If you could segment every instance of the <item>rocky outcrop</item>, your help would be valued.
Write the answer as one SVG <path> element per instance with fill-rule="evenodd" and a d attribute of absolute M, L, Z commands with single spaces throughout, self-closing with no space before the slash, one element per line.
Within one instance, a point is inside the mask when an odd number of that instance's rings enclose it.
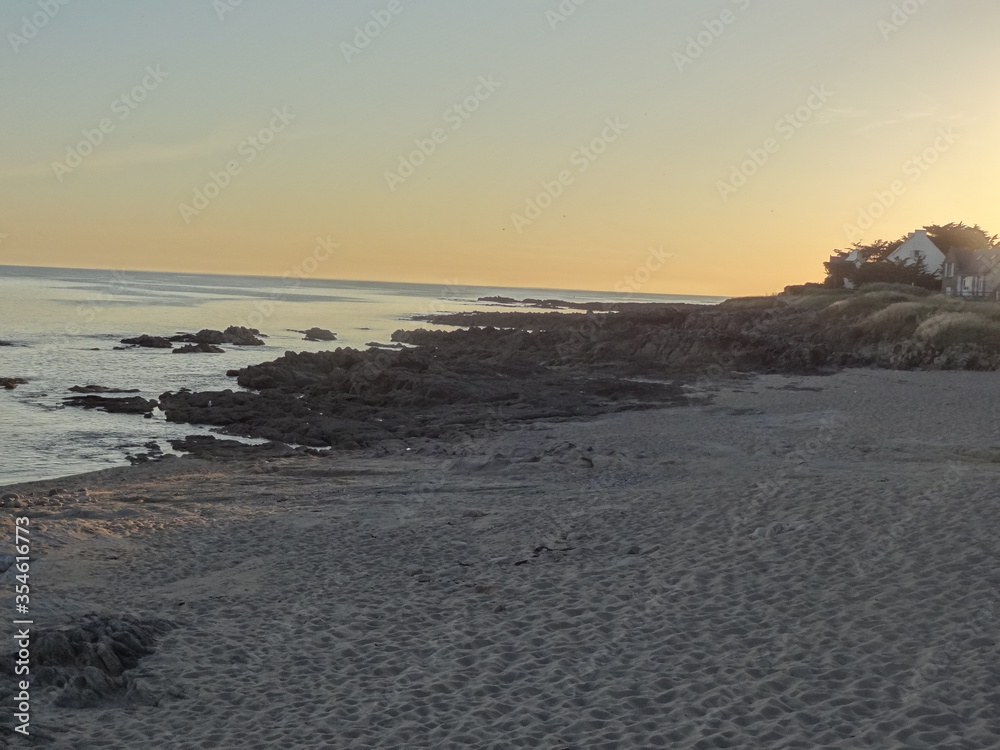
<path fill-rule="evenodd" d="M 430 349 L 409 349 L 401 351 L 337 349 L 329 352 L 287 354 L 275 361 L 238 370 L 237 383 L 256 392 L 231 391 L 163 393 L 158 401 L 168 420 L 220 426 L 223 432 L 309 446 L 361 447 L 386 438 L 446 435 L 484 423 L 549 418 L 569 418 L 680 401 L 681 387 L 673 383 L 620 382 L 614 376 L 547 368 L 538 361 L 545 350 L 522 341 L 510 343 L 504 361 L 483 359 L 478 351 L 452 359 Z"/>
<path fill-rule="evenodd" d="M 19 385 L 27 384 L 27 380 L 22 378 L 4 377 L 0 377 L 0 386 L 8 390 L 12 390 Z"/>
<path fill-rule="evenodd" d="M 282 458 L 294 455 L 303 451 L 303 449 L 295 449 L 279 442 L 270 442 L 262 444 L 250 444 L 235 440 L 229 440 L 219 439 L 210 435 L 190 435 L 183 439 L 176 439 L 169 441 L 174 450 L 185 452 L 202 459 L 211 460 L 243 459 L 250 458 Z"/>
<path fill-rule="evenodd" d="M 167 620 L 142 620 L 126 615 L 119 617 L 93 614 L 85 616 L 82 620 L 67 627 L 33 631 L 31 644 L 33 683 L 36 688 L 52 687 L 59 690 L 55 700 L 57 706 L 73 708 L 94 708 L 113 704 L 136 705 L 156 705 L 161 699 L 130 674 L 143 657 L 152 654 L 159 638 L 177 625 Z M 4 671 L 12 674 L 16 654 L 5 654 L 2 658 Z"/>
<path fill-rule="evenodd" d="M 119 389 L 96 385 L 87 385 L 85 386 L 74 386 L 67 389 L 72 392 L 86 394 L 99 393 L 136 393 L 140 392 L 140 389 Z"/>
<path fill-rule="evenodd" d="M 112 413 L 141 414 L 150 414 L 157 406 L 157 401 L 134 396 L 133 397 L 113 398 L 94 395 L 80 395 L 82 396 L 67 397 L 63 399 L 64 404 L 68 406 L 81 407 L 85 409 L 97 409 Z"/>
<path fill-rule="evenodd" d="M 217 425 L 223 432 L 309 446 L 359 447 L 383 440 L 416 437 L 448 437 L 486 422 L 497 424 L 538 419 L 565 419 L 680 402 L 682 382 L 708 374 L 770 373 L 823 374 L 844 367 L 872 367 L 1000 369 L 1000 345 L 961 344 L 939 347 L 915 338 L 891 340 L 867 323 L 843 318 L 843 307 L 791 303 L 775 298 L 735 300 L 715 306 L 635 304 L 610 313 L 482 312 L 427 316 L 432 324 L 462 326 L 462 330 L 414 330 L 394 332 L 391 341 L 409 348 L 289 353 L 273 361 L 229 372 L 246 391 L 163 393 L 159 403 L 170 421 Z M 851 302 L 857 306 L 894 303 L 891 297 Z"/>
<path fill-rule="evenodd" d="M 265 342 L 258 336 L 263 336 L 258 329 L 239 326 L 229 326 L 224 332 L 211 329 L 203 329 L 196 333 L 179 333 L 170 337 L 152 336 L 145 334 L 137 337 L 122 339 L 121 343 L 133 346 L 152 348 L 173 348 L 175 343 L 183 343 L 196 345 L 215 346 L 222 344 L 229 344 L 237 346 L 262 346 Z M 190 349 L 181 347 L 184 353 L 210 351 L 207 349 Z M 211 351 L 220 352 L 224 350 L 218 349 Z"/>
<path fill-rule="evenodd" d="M 203 329 L 196 334 L 182 333 L 170 337 L 168 341 L 210 345 L 229 344 L 239 346 L 263 346 L 265 341 L 258 337 L 262 335 L 258 329 L 239 326 L 229 326 L 224 332 L 211 329 Z"/>
<path fill-rule="evenodd" d="M 173 353 L 180 353 L 184 354 L 189 353 L 223 353 L 226 351 L 221 348 L 212 344 L 206 343 L 198 343 L 196 344 L 188 344 L 177 348 L 173 350 Z"/>
<path fill-rule="evenodd" d="M 172 348 L 172 342 L 164 337 L 143 334 L 137 337 L 122 339 L 121 343 L 132 346 L 150 348 Z"/>
<path fill-rule="evenodd" d="M 290 329 L 295 332 L 304 334 L 304 340 L 309 341 L 335 341 L 337 337 L 335 333 L 323 328 L 314 327 L 307 330 Z"/>

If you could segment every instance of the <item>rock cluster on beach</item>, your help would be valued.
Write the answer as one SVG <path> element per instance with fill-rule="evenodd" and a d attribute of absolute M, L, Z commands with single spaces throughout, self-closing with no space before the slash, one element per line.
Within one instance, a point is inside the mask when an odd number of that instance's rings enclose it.
<path fill-rule="evenodd" d="M 223 331 L 203 329 L 196 333 L 181 333 L 168 337 L 143 334 L 137 337 L 121 339 L 121 343 L 135 347 L 168 349 L 173 347 L 175 343 L 183 343 L 188 345 L 174 349 L 174 353 L 220 353 L 224 351 L 217 345 L 228 344 L 239 346 L 263 346 L 262 333 L 258 329 L 239 326 L 230 326 Z"/>
<path fill-rule="evenodd" d="M 116 700 L 127 705 L 157 705 L 159 698 L 127 672 L 138 665 L 140 659 L 152 653 L 158 638 L 176 625 L 166 620 L 142 620 L 129 616 L 90 615 L 67 627 L 41 630 L 32 635 L 32 668 L 35 675 L 33 683 L 36 690 L 53 688 L 59 691 L 54 701 L 54 705 L 69 708 L 95 708 Z M 1 661 L 12 662 L 14 657 L 5 654 Z"/>
<path fill-rule="evenodd" d="M 219 425 L 226 433 L 315 446 L 360 446 L 385 438 L 443 434 L 458 426 L 479 425 L 486 413 L 498 421 L 578 417 L 616 410 L 668 403 L 682 399 L 680 387 L 670 382 L 652 383 L 621 381 L 611 375 L 549 368 L 541 361 L 549 356 L 541 347 L 531 345 L 531 335 L 520 331 L 521 341 L 509 341 L 484 357 L 483 351 L 468 347 L 467 335 L 449 339 L 447 352 L 430 347 L 398 351 L 370 350 L 366 352 L 339 348 L 333 352 L 287 353 L 278 360 L 233 371 L 239 384 L 254 391 L 179 392 L 162 394 L 158 400 L 169 421 Z"/>
<path fill-rule="evenodd" d="M 248 392 L 164 393 L 159 400 L 168 420 L 219 426 L 226 433 L 315 446 L 358 447 L 384 438 L 443 435 L 460 425 L 481 423 L 486 413 L 498 422 L 569 418 L 678 401 L 681 382 L 707 374 L 749 373 L 829 373 L 843 367 L 995 369 L 1000 366 L 1000 347 L 961 343 L 944 347 L 915 338 L 889 339 L 868 334 L 838 308 L 785 303 L 779 297 L 732 301 L 715 306 L 630 304 L 613 313 L 479 312 L 423 316 L 431 324 L 461 326 L 462 330 L 414 330 L 394 332 L 392 341 L 412 348 L 396 351 L 378 349 L 286 354 L 275 361 L 229 371 Z M 879 304 L 897 301 L 884 295 Z"/>

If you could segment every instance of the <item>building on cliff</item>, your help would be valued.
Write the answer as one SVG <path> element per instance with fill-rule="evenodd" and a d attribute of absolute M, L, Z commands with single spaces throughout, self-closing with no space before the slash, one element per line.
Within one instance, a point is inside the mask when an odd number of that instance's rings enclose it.
<path fill-rule="evenodd" d="M 943 264 L 942 277 L 942 290 L 945 295 L 981 299 L 1000 300 L 1000 248 L 977 250 L 961 248 L 951 248 L 948 253 Z"/>
<path fill-rule="evenodd" d="M 941 275 L 946 256 L 929 237 L 927 230 L 921 229 L 910 233 L 902 244 L 882 260 L 885 262 L 914 267 L 923 262 L 922 270 L 928 274 Z M 828 272 L 828 285 L 850 289 L 855 287 L 854 277 L 857 270 L 870 260 L 860 249 L 855 249 L 848 252 L 834 254 L 826 265 Z"/>
<path fill-rule="evenodd" d="M 920 259 L 924 262 L 926 271 L 933 274 L 941 272 L 945 259 L 945 255 L 929 237 L 926 230 L 920 229 L 911 233 L 902 245 L 887 256 L 886 261 L 901 263 L 908 265 L 915 265 Z"/>

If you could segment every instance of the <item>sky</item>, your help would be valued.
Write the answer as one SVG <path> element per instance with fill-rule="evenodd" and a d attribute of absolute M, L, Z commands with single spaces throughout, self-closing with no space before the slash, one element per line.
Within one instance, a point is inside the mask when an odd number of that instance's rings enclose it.
<path fill-rule="evenodd" d="M 824 259 L 854 242 L 896 238 L 922 226 L 961 220 L 1000 233 L 1000 205 L 994 188 L 1000 165 L 1000 101 L 993 92 L 1000 63 L 1000 4 L 992 0 L 494 0 L 176 0 L 6 0 L 0 13 L 0 264 L 218 273 L 675 294 L 742 295 L 774 293 L 788 284 L 822 280 Z"/>

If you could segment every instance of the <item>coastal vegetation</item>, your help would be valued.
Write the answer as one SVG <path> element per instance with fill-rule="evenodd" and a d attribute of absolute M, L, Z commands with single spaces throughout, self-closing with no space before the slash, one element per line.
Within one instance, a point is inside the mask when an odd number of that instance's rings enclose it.
<path fill-rule="evenodd" d="M 935 291 L 941 288 L 940 269 L 931 268 L 923 258 L 919 258 L 913 263 L 889 257 L 908 240 L 908 234 L 894 240 L 879 239 L 869 243 L 855 242 L 850 247 L 836 250 L 830 260 L 824 263 L 827 274 L 824 284 L 828 286 L 838 288 L 847 284 L 854 287 L 877 283 L 894 283 L 920 287 Z M 983 250 L 992 248 L 1000 238 L 976 224 L 971 226 L 961 222 L 953 222 L 943 225 L 932 224 L 923 227 L 928 239 L 944 254 L 953 249 Z"/>

